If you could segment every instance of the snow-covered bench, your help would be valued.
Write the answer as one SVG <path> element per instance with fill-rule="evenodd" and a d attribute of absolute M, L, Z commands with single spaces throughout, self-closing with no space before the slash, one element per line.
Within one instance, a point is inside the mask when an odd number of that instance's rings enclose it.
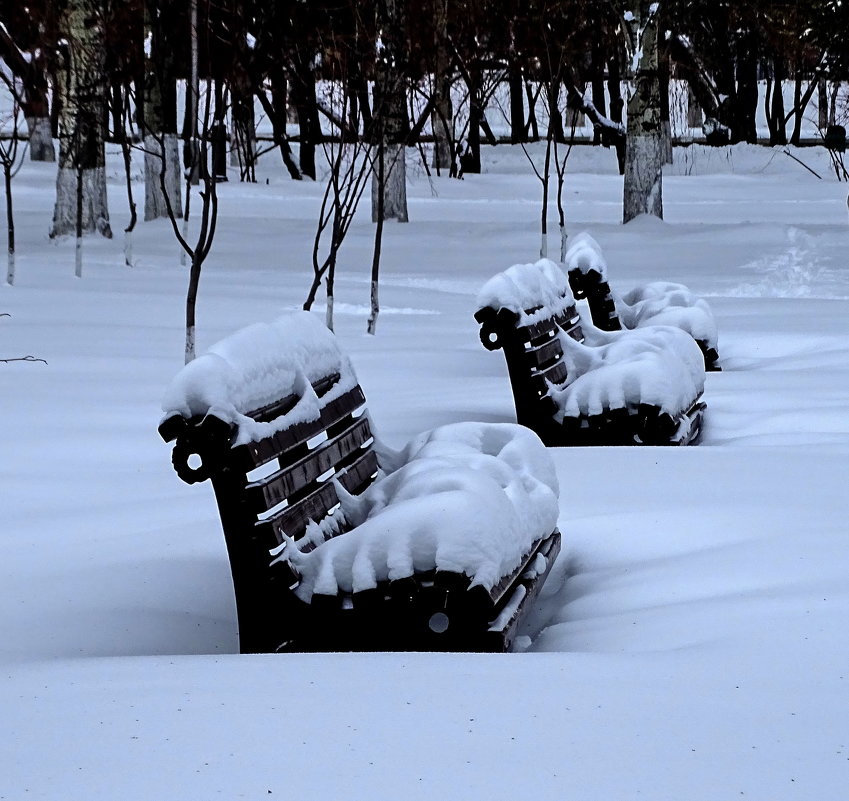
<path fill-rule="evenodd" d="M 493 277 L 478 294 L 475 318 L 481 324 L 481 341 L 488 350 L 504 349 L 518 421 L 536 432 L 546 445 L 655 445 L 695 443 L 699 436 L 705 404 L 701 401 L 705 375 L 702 354 L 692 337 L 676 327 L 656 326 L 630 331 L 602 331 L 580 318 L 566 275 L 554 262 L 544 259 L 534 264 L 518 264 Z"/>
<path fill-rule="evenodd" d="M 719 371 L 718 336 L 716 323 L 708 303 L 681 284 L 668 282 L 653 282 L 636 287 L 623 295 L 618 294 L 610 288 L 606 263 L 599 245 L 588 233 L 582 232 L 574 237 L 565 257 L 569 280 L 575 299 L 586 299 L 594 325 L 601 330 L 611 331 L 640 328 L 655 325 L 670 325 L 684 330 L 694 338 L 702 351 L 706 370 Z"/>
<path fill-rule="evenodd" d="M 270 324 L 252 325 L 223 340 L 180 371 L 165 394 L 160 434 L 168 442 L 175 441 L 172 460 L 179 477 L 190 483 L 211 479 L 217 500 L 235 587 L 241 652 L 289 650 L 507 650 L 559 551 L 557 479 L 551 458 L 537 436 L 517 425 L 458 423 L 421 434 L 399 453 L 376 445 L 363 394 L 350 363 L 333 336 L 315 316 L 295 311 Z"/>

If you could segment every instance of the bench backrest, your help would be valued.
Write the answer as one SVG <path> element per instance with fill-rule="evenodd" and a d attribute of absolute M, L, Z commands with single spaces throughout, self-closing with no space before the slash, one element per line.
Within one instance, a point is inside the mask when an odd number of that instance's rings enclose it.
<path fill-rule="evenodd" d="M 562 331 L 578 342 L 584 341 L 580 318 L 572 295 L 561 271 L 552 262 L 545 265 L 545 275 L 555 280 L 536 291 L 536 285 L 526 280 L 543 262 L 533 265 L 517 265 L 501 275 L 514 278 L 519 283 L 531 284 L 528 292 L 518 293 L 512 303 L 502 295 L 502 302 L 508 301 L 508 305 L 501 305 L 496 299 L 501 292 L 489 293 L 484 289 L 478 301 L 489 302 L 475 313 L 475 318 L 481 326 L 480 333 L 481 343 L 489 350 L 503 349 L 513 394 L 517 421 L 538 433 L 544 441 L 557 437 L 561 426 L 553 421 L 558 407 L 550 396 L 550 385 L 562 386 L 569 377 L 559 336 Z"/>
<path fill-rule="evenodd" d="M 299 580 L 287 560 L 278 558 L 287 546 L 287 538 L 296 542 L 300 550 L 308 551 L 325 539 L 348 530 L 340 507 L 337 484 L 350 494 L 359 494 L 374 481 L 379 470 L 364 395 L 354 376 L 336 372 L 303 384 L 299 393 L 283 385 L 281 396 L 259 407 L 231 414 L 211 408 L 192 414 L 185 409 L 167 413 L 158 430 L 164 441 L 175 442 L 171 459 L 179 476 L 189 483 L 212 479 L 233 574 L 242 653 L 275 651 L 286 638 L 287 627 L 296 616 L 286 606 L 300 603 L 290 590 Z"/>

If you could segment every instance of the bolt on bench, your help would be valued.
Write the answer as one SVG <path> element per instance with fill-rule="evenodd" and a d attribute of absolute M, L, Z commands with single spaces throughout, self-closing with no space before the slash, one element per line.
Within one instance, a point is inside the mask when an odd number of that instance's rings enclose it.
<path fill-rule="evenodd" d="M 312 314 L 296 311 L 270 324 L 255 324 L 223 340 L 178 373 L 165 396 L 159 433 L 166 442 L 174 442 L 172 461 L 178 476 L 189 484 L 212 479 L 233 576 L 241 653 L 305 650 L 432 650 L 507 651 L 559 553 L 557 482 L 551 458 L 535 434 L 513 424 L 456 423 L 423 433 L 399 453 L 376 447 L 362 389 L 332 333 Z"/>
<path fill-rule="evenodd" d="M 481 327 L 480 336 L 484 348 L 504 351 L 518 422 L 536 432 L 547 446 L 584 445 L 686 445 L 698 441 L 705 405 L 702 399 L 705 373 L 702 354 L 692 337 L 676 327 L 654 326 L 632 331 L 604 332 L 581 320 L 566 275 L 554 262 L 544 259 L 534 264 L 516 265 L 493 277 L 478 294 L 476 318 Z"/>

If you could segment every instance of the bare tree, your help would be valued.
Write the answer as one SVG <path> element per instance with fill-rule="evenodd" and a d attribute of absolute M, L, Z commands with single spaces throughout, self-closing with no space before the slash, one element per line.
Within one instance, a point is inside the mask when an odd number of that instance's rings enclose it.
<path fill-rule="evenodd" d="M 19 131 L 21 107 L 20 100 L 13 78 L 9 78 L 4 72 L 0 71 L 0 80 L 7 85 L 12 97 L 12 108 L 7 119 L 0 118 L 0 133 L 7 135 L 0 138 L 0 164 L 3 170 L 6 201 L 7 235 L 7 264 L 6 281 L 10 286 L 14 284 L 15 276 L 15 232 L 13 208 L 12 183 L 19 149 Z"/>
<path fill-rule="evenodd" d="M 328 164 L 328 175 L 319 215 L 312 253 L 313 280 L 303 308 L 309 310 L 314 302 L 322 282 L 325 286 L 327 327 L 334 330 L 335 277 L 339 252 L 352 222 L 372 169 L 372 158 L 369 145 L 360 137 L 349 143 L 342 137 L 327 139 L 322 142 L 322 149 Z M 340 117 L 346 119 L 350 96 L 339 83 L 336 88 L 335 96 L 341 112 Z M 374 169 L 381 170 L 379 165 Z"/>

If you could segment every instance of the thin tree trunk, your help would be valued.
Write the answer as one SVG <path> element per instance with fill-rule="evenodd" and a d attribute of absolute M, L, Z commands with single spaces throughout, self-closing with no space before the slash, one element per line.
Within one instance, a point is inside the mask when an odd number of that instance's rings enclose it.
<path fill-rule="evenodd" d="M 621 124 L 623 120 L 624 102 L 621 89 L 621 74 L 619 58 L 616 54 L 608 64 L 608 91 L 610 99 L 610 121 Z M 626 139 L 618 137 L 615 144 L 620 175 L 625 175 L 626 147 Z"/>
<path fill-rule="evenodd" d="M 14 285 L 15 275 L 15 233 L 12 192 L 11 160 L 4 162 L 4 176 L 6 200 L 7 232 L 7 282 L 10 286 Z"/>
<path fill-rule="evenodd" d="M 379 271 L 382 243 L 383 228 L 384 224 L 383 193 L 380 192 L 377 199 L 377 214 L 371 271 L 370 288 L 370 313 L 367 324 L 367 334 L 376 335 L 376 327 L 380 309 L 379 302 Z M 383 145 L 379 143 L 378 165 L 378 174 L 379 182 L 382 186 L 385 179 L 384 172 Z"/>
<path fill-rule="evenodd" d="M 510 101 L 510 119 L 511 143 L 516 144 L 526 140 L 525 127 L 524 92 L 524 84 L 521 66 L 516 61 L 511 61 L 508 68 L 508 77 Z"/>

